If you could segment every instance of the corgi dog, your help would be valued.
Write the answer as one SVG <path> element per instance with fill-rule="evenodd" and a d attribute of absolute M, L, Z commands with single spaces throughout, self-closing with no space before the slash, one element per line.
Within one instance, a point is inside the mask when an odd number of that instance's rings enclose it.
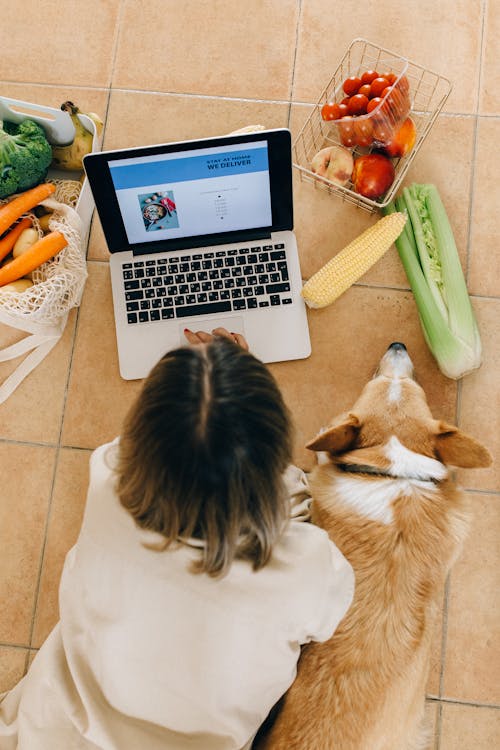
<path fill-rule="evenodd" d="M 317 464 L 310 477 L 313 522 L 325 529 L 354 568 L 356 583 L 353 603 L 332 638 L 324 643 L 311 643 L 304 647 L 299 661 L 297 678 L 277 708 L 277 718 L 256 746 L 261 750 L 422 750 L 428 747 L 424 724 L 425 691 L 434 623 L 442 603 L 445 579 L 466 535 L 468 515 L 464 496 L 455 483 L 448 467 L 485 467 L 491 463 L 491 455 L 482 445 L 455 427 L 433 418 L 422 388 L 415 382 L 412 362 L 403 343 L 392 343 L 384 355 L 373 379 L 369 381 L 350 411 L 340 416 L 306 446 L 317 453 Z"/>

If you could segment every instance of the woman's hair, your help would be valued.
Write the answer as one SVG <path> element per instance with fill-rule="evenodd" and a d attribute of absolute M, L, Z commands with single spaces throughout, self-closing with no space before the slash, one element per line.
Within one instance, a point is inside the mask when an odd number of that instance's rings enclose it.
<path fill-rule="evenodd" d="M 137 400 L 127 416 L 120 442 L 117 469 L 117 491 L 121 503 L 132 515 L 140 527 L 158 532 L 165 537 L 164 550 L 171 542 L 192 537 L 203 541 L 200 558 L 193 569 L 217 577 L 226 573 L 234 559 L 250 560 L 255 571 L 265 565 L 289 515 L 289 508 L 282 477 L 291 456 L 291 423 L 289 414 L 273 376 L 260 361 L 237 345 L 222 337 L 204 345 L 179 348 L 166 354 L 150 373 Z"/>

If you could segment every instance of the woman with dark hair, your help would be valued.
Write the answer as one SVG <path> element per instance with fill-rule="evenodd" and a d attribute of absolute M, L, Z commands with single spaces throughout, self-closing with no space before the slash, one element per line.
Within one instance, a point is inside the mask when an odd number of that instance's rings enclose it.
<path fill-rule="evenodd" d="M 328 640 L 348 608 L 353 594 L 353 571 L 324 531 L 306 522 L 310 500 L 305 475 L 291 464 L 291 419 L 270 370 L 248 352 L 245 340 L 218 328 L 217 335 L 185 333 L 191 345 L 167 353 L 152 370 L 125 421 L 121 437 L 92 453 L 87 504 L 79 540 L 66 559 L 60 586 L 60 621 L 40 650 L 26 677 L 0 701 L 0 750 L 238 750 L 249 748 L 262 721 L 294 680 L 301 645 L 313 640 Z"/>

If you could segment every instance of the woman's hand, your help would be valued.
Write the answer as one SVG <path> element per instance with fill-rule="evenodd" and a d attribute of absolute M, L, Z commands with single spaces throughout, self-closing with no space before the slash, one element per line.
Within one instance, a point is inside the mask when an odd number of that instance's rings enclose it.
<path fill-rule="evenodd" d="M 243 349 L 247 351 L 249 350 L 249 345 L 243 335 L 236 333 L 229 332 L 224 328 L 220 327 L 215 329 L 210 333 L 203 331 L 194 332 L 189 329 L 185 328 L 184 333 L 189 343 L 195 345 L 203 343 L 209 343 L 216 337 L 222 337 L 227 338 L 238 345 Z"/>

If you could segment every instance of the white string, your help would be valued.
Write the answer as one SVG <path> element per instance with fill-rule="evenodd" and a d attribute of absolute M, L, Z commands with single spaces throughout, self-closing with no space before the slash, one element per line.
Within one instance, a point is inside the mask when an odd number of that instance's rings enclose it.
<path fill-rule="evenodd" d="M 30 334 L 15 344 L 0 348 L 0 362 L 26 355 L 14 371 L 0 384 L 0 403 L 6 400 L 30 372 L 46 357 L 63 333 L 69 310 L 79 305 L 87 276 L 85 253 L 81 239 L 84 233 L 81 219 L 75 209 L 81 187 L 79 182 L 64 180 L 55 182 L 56 190 L 52 197 L 40 203 L 53 212 L 49 222 L 49 230 L 62 232 L 68 243 L 57 255 L 32 272 L 33 285 L 21 293 L 0 288 L 0 323 Z M 28 213 L 39 236 L 43 234 L 35 214 Z"/>
<path fill-rule="evenodd" d="M 62 317 L 72 308 L 79 305 L 87 276 L 85 256 L 81 244 L 82 228 L 80 218 L 72 206 L 61 202 L 61 197 L 74 203 L 79 195 L 74 186 L 81 184 L 73 181 L 60 181 L 56 186 L 55 196 L 40 203 L 53 211 L 49 224 L 49 230 L 62 232 L 69 244 L 53 258 L 32 272 L 33 285 L 21 293 L 0 288 L 0 309 L 11 316 L 18 316 L 24 319 L 27 315 L 32 320 L 47 324 L 58 324 Z M 35 227 L 42 234 L 37 220 L 34 214 L 26 214 L 31 216 Z"/>

